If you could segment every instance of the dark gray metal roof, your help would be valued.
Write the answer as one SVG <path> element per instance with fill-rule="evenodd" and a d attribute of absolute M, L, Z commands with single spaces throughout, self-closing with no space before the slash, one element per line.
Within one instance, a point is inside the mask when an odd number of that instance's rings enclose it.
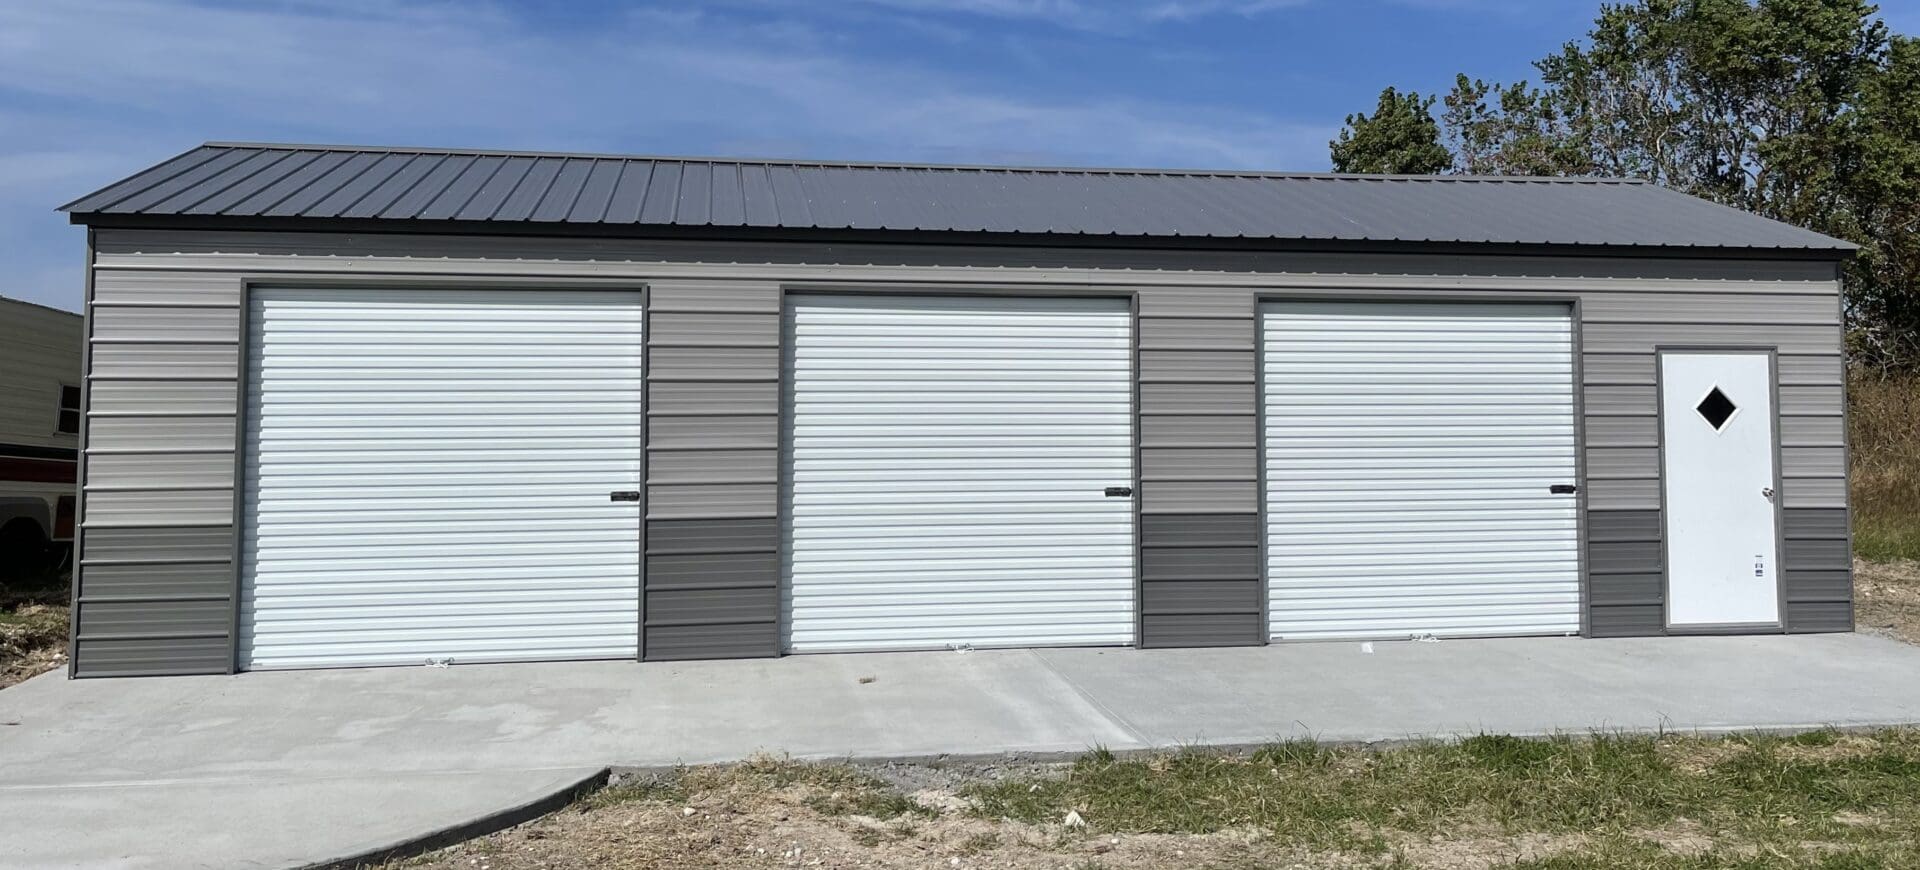
<path fill-rule="evenodd" d="M 257 144 L 208 143 L 64 206 L 76 223 L 109 223 L 114 217 L 499 222 L 522 224 L 941 232 L 1162 238 L 1769 249 L 1852 251 L 1847 242 L 1633 180 L 1446 176 L 1426 177 L 1198 171 L 947 166 Z"/>

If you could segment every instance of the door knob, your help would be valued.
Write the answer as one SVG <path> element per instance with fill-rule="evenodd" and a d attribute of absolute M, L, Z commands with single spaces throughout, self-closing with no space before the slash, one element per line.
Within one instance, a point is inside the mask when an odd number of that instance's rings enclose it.
<path fill-rule="evenodd" d="M 1771 487 L 1764 487 L 1760 490 L 1762 495 L 1769 500 L 1773 499 L 1775 495 L 1775 490 Z"/>

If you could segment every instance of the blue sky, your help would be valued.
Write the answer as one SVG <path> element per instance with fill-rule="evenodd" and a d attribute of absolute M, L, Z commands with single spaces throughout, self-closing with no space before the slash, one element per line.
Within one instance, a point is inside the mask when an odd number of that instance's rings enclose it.
<path fill-rule="evenodd" d="M 0 0 L 0 253 L 1 294 L 76 310 L 79 305 L 84 235 L 52 210 L 61 203 L 207 139 L 779 157 L 1315 170 L 1327 168 L 1327 143 L 1348 112 L 1370 107 L 1381 86 L 1444 91 L 1456 70 L 1500 81 L 1530 75 L 1530 61 L 1585 32 L 1599 0 L 720 0 L 704 3 L 622 3 L 569 0 L 497 2 Z M 1885 0 L 1888 21 L 1904 33 L 1920 32 L 1920 0 Z"/>

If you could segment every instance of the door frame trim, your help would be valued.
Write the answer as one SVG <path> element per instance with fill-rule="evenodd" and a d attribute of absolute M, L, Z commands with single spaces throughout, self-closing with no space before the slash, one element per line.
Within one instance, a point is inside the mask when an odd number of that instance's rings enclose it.
<path fill-rule="evenodd" d="M 1587 451 L 1583 293 L 1520 293 L 1498 290 L 1430 292 L 1414 288 L 1388 288 L 1359 293 L 1307 287 L 1298 290 L 1264 289 L 1252 293 L 1255 340 L 1256 457 L 1258 488 L 1258 546 L 1260 561 L 1263 645 L 1276 643 L 1271 632 L 1271 583 L 1269 574 L 1266 476 L 1264 331 L 1261 310 L 1268 303 L 1307 302 L 1374 303 L 1504 303 L 1518 305 L 1567 305 L 1571 338 L 1570 390 L 1573 410 L 1576 543 L 1575 549 L 1578 596 L 1578 637 L 1592 637 L 1592 590 L 1588 515 L 1590 511 Z"/>
<path fill-rule="evenodd" d="M 1667 636 L 1787 633 L 1786 552 L 1784 525 L 1786 494 L 1783 484 L 1778 346 L 1758 344 L 1657 344 L 1653 347 L 1655 394 L 1655 432 L 1659 461 L 1659 511 L 1661 527 L 1661 633 Z M 1777 494 L 1773 506 L 1775 557 L 1776 622 L 1693 623 L 1675 626 L 1671 620 L 1672 586 L 1670 551 L 1672 541 L 1666 465 L 1664 357 L 1669 354 L 1688 355 L 1745 354 L 1764 356 L 1767 361 L 1771 412 L 1770 429 L 1773 490 Z"/>
<path fill-rule="evenodd" d="M 776 456 L 776 525 L 781 529 L 778 556 L 776 635 L 777 657 L 817 654 L 790 650 L 791 547 L 787 530 L 791 521 L 792 477 L 787 460 L 791 452 L 792 422 L 789 399 L 793 385 L 789 365 L 793 350 L 789 335 L 791 303 L 794 296 L 836 296 L 860 298 L 899 296 L 910 298 L 961 297 L 1031 299 L 1095 299 L 1124 300 L 1128 305 L 1130 377 L 1131 483 L 1134 490 L 1130 523 L 1131 611 L 1132 638 L 1123 645 L 1072 645 L 1087 648 L 1141 649 L 1144 617 L 1143 563 L 1141 529 L 1141 450 L 1139 345 L 1140 287 L 1117 284 L 1060 287 L 1036 284 L 875 282 L 787 281 L 779 283 L 778 393 L 779 401 Z M 1024 646 L 975 648 L 1021 649 L 1049 648 Z"/>
<path fill-rule="evenodd" d="M 246 396 L 251 374 L 247 362 L 251 348 L 251 307 L 254 291 L 263 289 L 366 290 L 599 291 L 639 293 L 643 328 L 641 347 L 642 371 L 641 394 L 642 426 L 639 448 L 640 501 L 637 539 L 638 570 L 635 577 L 637 600 L 634 662 L 641 660 L 645 649 L 646 547 L 648 492 L 647 442 L 651 431 L 646 415 L 646 393 L 650 371 L 646 350 L 652 338 L 650 282 L 625 278 L 528 278 L 513 276 L 478 276 L 364 273 L 286 274 L 248 272 L 236 276 L 239 292 L 236 344 L 234 465 L 232 531 L 229 554 L 231 568 L 227 674 L 240 674 L 240 622 L 244 577 L 241 553 L 245 531 L 244 500 L 248 426 Z M 88 269 L 89 285 L 94 270 Z"/>

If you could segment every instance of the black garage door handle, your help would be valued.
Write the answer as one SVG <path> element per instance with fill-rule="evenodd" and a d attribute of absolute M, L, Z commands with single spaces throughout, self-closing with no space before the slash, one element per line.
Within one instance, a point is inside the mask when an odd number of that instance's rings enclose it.
<path fill-rule="evenodd" d="M 1105 497 L 1132 497 L 1134 488 L 1125 486 L 1115 486 L 1113 487 L 1106 487 L 1104 493 Z"/>
<path fill-rule="evenodd" d="M 638 491 L 614 491 L 610 493 L 610 500 L 616 502 L 639 502 L 642 494 Z"/>

